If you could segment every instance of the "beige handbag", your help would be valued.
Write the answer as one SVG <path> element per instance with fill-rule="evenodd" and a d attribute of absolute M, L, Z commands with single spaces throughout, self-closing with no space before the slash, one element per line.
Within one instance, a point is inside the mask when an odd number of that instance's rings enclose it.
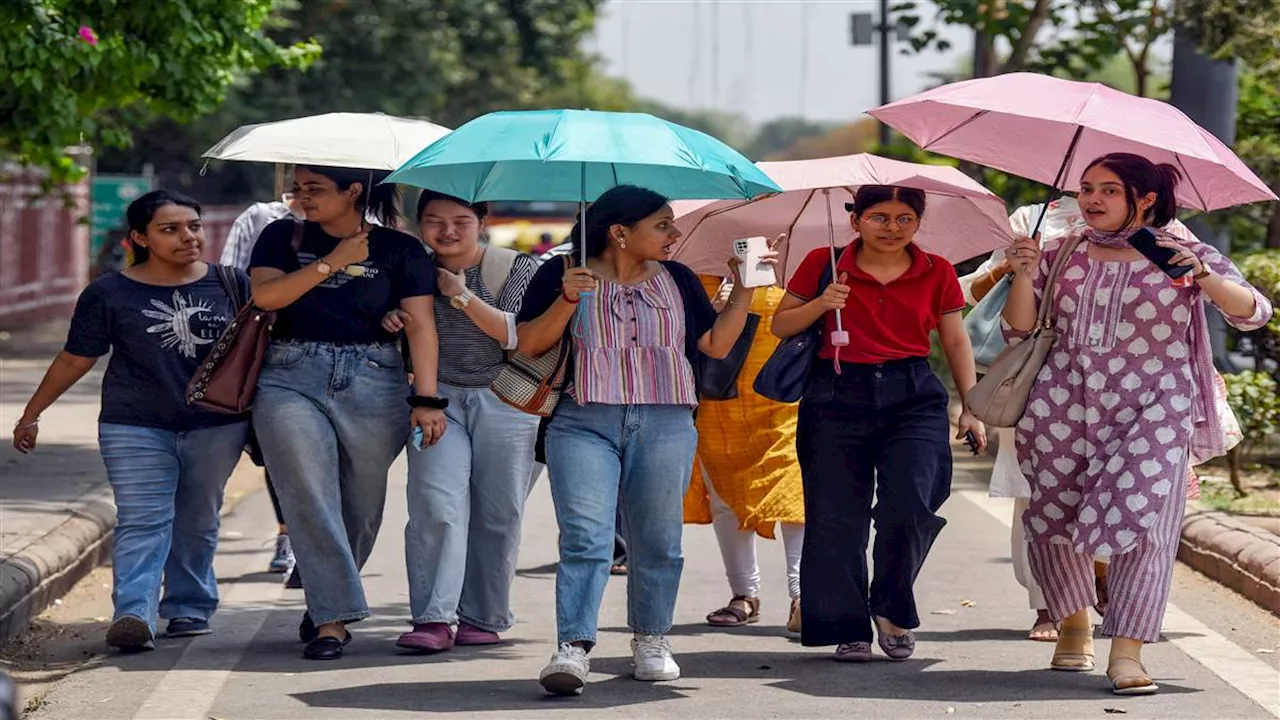
<path fill-rule="evenodd" d="M 1058 336 L 1052 316 L 1056 283 L 1063 268 L 1070 259 L 1081 238 L 1075 235 L 1063 244 L 1049 272 L 1044 286 L 1035 328 L 1028 337 L 1006 348 L 991 364 L 986 375 L 968 393 L 966 406 L 977 419 L 990 426 L 1008 428 L 1014 427 L 1024 414 L 1031 390 Z"/>

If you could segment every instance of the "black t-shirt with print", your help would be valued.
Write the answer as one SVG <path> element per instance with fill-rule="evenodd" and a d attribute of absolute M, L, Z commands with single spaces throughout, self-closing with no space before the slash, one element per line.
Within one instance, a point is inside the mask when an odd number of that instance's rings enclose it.
<path fill-rule="evenodd" d="M 436 266 L 419 241 L 412 236 L 395 230 L 375 226 L 369 230 L 369 258 L 358 265 L 364 269 L 353 275 L 335 266 L 333 274 L 289 306 L 278 311 L 273 333 L 274 338 L 349 344 L 389 343 L 396 338 L 381 328 L 381 320 L 389 310 L 399 307 L 401 299 L 436 294 Z M 306 222 L 300 250 L 295 254 L 292 247 L 294 220 L 286 218 L 268 225 L 259 237 L 251 257 L 250 268 L 268 267 L 291 273 L 332 252 L 341 240 L 324 232 L 319 224 Z"/>
<path fill-rule="evenodd" d="M 165 429 L 180 432 L 223 425 L 246 420 L 247 416 L 208 412 L 186 404 L 186 389 L 193 374 L 236 313 L 238 304 L 225 290 L 213 265 L 207 275 L 198 281 L 182 286 L 158 286 L 141 283 L 116 272 L 101 276 L 89 285 L 79 297 L 64 350 L 73 355 L 96 358 L 111 352 L 102 387 L 100 422 Z M 248 279 L 237 269 L 242 287 L 248 287 Z"/>

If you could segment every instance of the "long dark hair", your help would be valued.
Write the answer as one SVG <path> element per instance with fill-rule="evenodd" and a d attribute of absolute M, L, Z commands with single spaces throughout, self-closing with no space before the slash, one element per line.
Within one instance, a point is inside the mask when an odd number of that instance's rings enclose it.
<path fill-rule="evenodd" d="M 168 205 L 177 205 L 193 209 L 199 217 L 202 213 L 201 205 L 195 200 L 179 192 L 160 189 L 146 193 L 130 203 L 126 211 L 126 217 L 129 230 L 128 241 L 132 252 L 134 265 L 145 263 L 150 257 L 149 249 L 135 242 L 133 232 L 145 236 L 149 225 L 154 219 L 156 212 L 161 208 Z"/>
<path fill-rule="evenodd" d="M 898 186 L 880 185 L 863 185 L 858 188 L 853 203 L 846 203 L 846 210 L 859 218 L 871 208 L 881 203 L 896 200 L 909 206 L 919 217 L 923 217 L 926 207 L 926 193 L 918 189 Z"/>
<path fill-rule="evenodd" d="M 586 209 L 586 256 L 599 257 L 607 246 L 609 229 L 614 225 L 632 226 L 656 212 L 669 202 L 668 198 L 651 190 L 632 185 L 618 185 L 606 191 Z M 571 231 L 569 240 L 577 251 L 577 245 L 581 240 L 583 222 L 581 216 Z"/>
<path fill-rule="evenodd" d="M 355 198 L 356 209 L 363 219 L 366 214 L 371 215 L 388 228 L 399 228 L 401 216 L 399 204 L 399 187 L 393 184 L 382 184 L 382 180 L 389 176 L 389 172 L 385 171 L 305 165 L 299 166 L 333 180 L 340 191 L 347 191 L 354 183 L 360 183 L 363 191 Z"/>
<path fill-rule="evenodd" d="M 1158 165 L 1139 155 L 1127 153 L 1111 153 L 1095 159 L 1085 170 L 1086 174 L 1091 169 L 1098 166 L 1104 167 L 1116 175 L 1124 185 L 1128 215 L 1121 229 L 1127 229 L 1139 215 L 1137 203 L 1139 198 L 1150 193 L 1156 194 L 1156 200 L 1142 221 L 1155 227 L 1163 227 L 1175 219 L 1177 212 L 1176 189 L 1183 175 L 1175 166 L 1166 163 Z"/>

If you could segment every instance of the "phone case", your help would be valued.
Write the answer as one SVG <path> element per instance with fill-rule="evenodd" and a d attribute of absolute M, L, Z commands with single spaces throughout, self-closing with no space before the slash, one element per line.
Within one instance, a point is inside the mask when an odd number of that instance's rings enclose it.
<path fill-rule="evenodd" d="M 734 240 L 734 255 L 741 260 L 740 272 L 743 286 L 747 288 L 756 288 L 777 284 L 777 279 L 774 266 L 760 262 L 760 258 L 769 250 L 767 239 L 761 236 Z"/>
<path fill-rule="evenodd" d="M 1159 268 L 1172 279 L 1177 279 L 1192 271 L 1193 267 L 1182 265 L 1172 265 L 1170 261 L 1178 254 L 1173 250 L 1158 245 L 1155 235 L 1148 230 L 1142 229 L 1127 238 L 1130 245 Z"/>

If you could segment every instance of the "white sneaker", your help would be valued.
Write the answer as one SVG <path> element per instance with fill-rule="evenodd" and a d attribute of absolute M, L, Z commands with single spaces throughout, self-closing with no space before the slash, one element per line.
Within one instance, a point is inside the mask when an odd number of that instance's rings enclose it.
<path fill-rule="evenodd" d="M 567 643 L 562 643 L 541 672 L 539 678 L 541 684 L 547 692 L 557 695 L 577 695 L 581 693 L 590 671 L 589 659 L 584 648 Z"/>
<path fill-rule="evenodd" d="M 664 635 L 654 634 L 636 634 L 631 641 L 634 667 L 633 676 L 636 680 L 647 681 L 669 681 L 680 678 L 680 668 L 672 657 L 670 643 Z"/>

